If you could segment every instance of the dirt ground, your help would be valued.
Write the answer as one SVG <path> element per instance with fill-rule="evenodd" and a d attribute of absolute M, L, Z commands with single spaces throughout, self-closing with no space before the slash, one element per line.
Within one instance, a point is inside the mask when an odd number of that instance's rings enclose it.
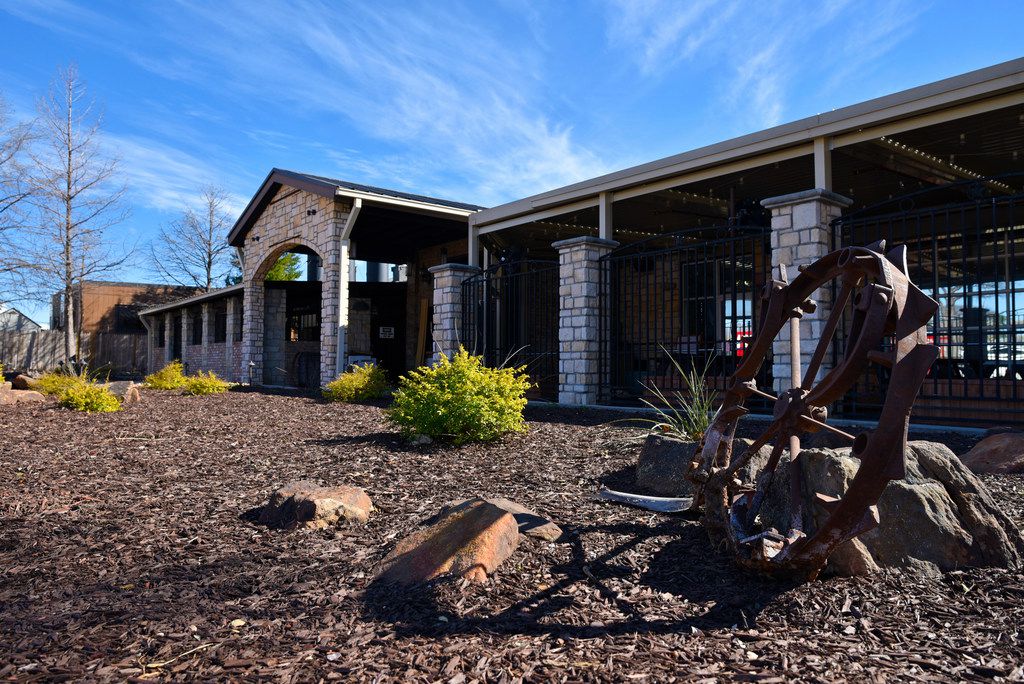
<path fill-rule="evenodd" d="M 712 549 L 697 521 L 597 502 L 592 497 L 600 482 L 623 482 L 637 454 L 637 430 L 602 424 L 607 414 L 530 409 L 530 432 L 485 447 L 406 446 L 387 425 L 379 407 L 328 405 L 304 397 L 237 392 L 215 397 L 188 397 L 145 391 L 142 404 L 117 415 L 84 415 L 46 406 L 17 406 L 0 413 L 0 680 L 347 680 L 469 681 L 880 680 L 1024 679 L 1024 575 L 997 570 L 966 570 L 930 580 L 893 572 L 868 579 L 829 579 L 794 587 L 745 575 Z M 393 543 L 446 502 L 475 494 L 505 496 L 548 515 L 568 531 L 568 544 L 527 539 L 490 582 L 477 586 L 448 582 L 404 592 L 372 585 L 374 567 Z M 379 510 L 365 527 L 291 532 L 269 530 L 254 523 L 253 512 L 279 484 L 299 478 L 366 487 Z M 986 478 L 1018 524 L 1024 524 L 1024 477 Z"/>

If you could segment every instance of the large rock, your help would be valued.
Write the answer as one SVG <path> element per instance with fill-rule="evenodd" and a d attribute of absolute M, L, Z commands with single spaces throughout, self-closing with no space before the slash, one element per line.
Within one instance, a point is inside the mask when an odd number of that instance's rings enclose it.
<path fill-rule="evenodd" d="M 260 522 L 272 527 L 288 528 L 295 527 L 322 528 L 346 522 L 366 523 L 373 508 L 372 502 L 363 489 L 351 486 L 323 487 L 307 481 L 297 481 L 284 486 L 273 493 L 260 515 Z"/>
<path fill-rule="evenodd" d="M 41 403 L 47 400 L 45 396 L 38 392 L 29 390 L 15 390 L 10 388 L 10 383 L 3 383 L 4 387 L 0 387 L 0 405 L 26 404 L 29 403 Z"/>
<path fill-rule="evenodd" d="M 826 571 L 842 575 L 862 575 L 884 568 L 912 569 L 930 574 L 965 567 L 985 567 L 1020 568 L 1024 559 L 1024 539 L 1009 518 L 1003 513 L 982 484 L 947 447 L 940 443 L 909 442 L 906 457 L 906 478 L 889 483 L 878 503 L 880 525 L 837 548 L 830 558 Z M 803 500 L 812 502 L 805 512 L 804 527 L 812 530 L 827 517 L 827 512 L 815 498 L 814 493 L 840 497 L 844 493 L 857 472 L 859 460 L 851 456 L 849 447 L 840 450 L 820 449 L 801 451 L 800 459 L 804 481 Z M 781 530 L 785 528 L 783 511 L 788 511 L 788 463 L 781 462 L 762 510 L 762 520 Z"/>
<path fill-rule="evenodd" d="M 685 474 L 694 456 L 697 446 L 695 442 L 681 440 L 664 434 L 652 433 L 647 436 L 636 467 L 635 482 L 638 487 L 659 496 L 678 497 L 693 496 L 692 484 L 685 478 Z M 737 478 L 746 483 L 752 483 L 756 473 L 767 461 L 771 452 L 770 447 L 765 446 L 737 473 Z M 737 455 L 751 445 L 751 440 L 739 438 L 734 441 L 734 455 Z"/>
<path fill-rule="evenodd" d="M 139 385 L 131 381 L 115 381 L 107 384 L 107 389 L 113 394 L 126 406 L 137 404 L 141 401 L 141 394 L 139 389 Z"/>
<path fill-rule="evenodd" d="M 1005 432 L 992 435 L 982 440 L 966 454 L 960 458 L 972 472 L 982 474 L 1024 474 L 1024 433 L 1018 432 Z"/>
<path fill-rule="evenodd" d="M 491 497 L 483 500 L 512 514 L 517 522 L 520 534 L 551 542 L 555 542 L 562 538 L 564 532 L 558 525 L 534 511 L 517 503 L 502 497 Z M 426 522 L 432 524 L 437 522 L 472 499 L 463 499 L 449 503 L 435 516 Z"/>
<path fill-rule="evenodd" d="M 15 376 L 11 382 L 13 389 L 20 390 L 31 390 L 36 379 L 26 374 L 20 374 Z"/>
<path fill-rule="evenodd" d="M 483 582 L 519 545 L 519 529 L 515 517 L 507 511 L 482 499 L 474 498 L 452 508 L 436 522 L 407 536 L 384 558 L 377 577 L 378 581 L 402 584 L 415 584 L 428 581 L 445 575 L 458 576 L 474 582 Z"/>

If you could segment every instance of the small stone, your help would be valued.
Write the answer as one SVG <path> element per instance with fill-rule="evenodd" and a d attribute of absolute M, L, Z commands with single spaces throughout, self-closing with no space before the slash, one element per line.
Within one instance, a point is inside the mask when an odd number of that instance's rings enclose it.
<path fill-rule="evenodd" d="M 284 486 L 273 493 L 260 515 L 260 522 L 272 527 L 287 528 L 298 526 L 309 528 L 323 528 L 346 522 L 366 523 L 373 508 L 372 502 L 363 489 L 351 486 L 324 487 L 305 481 L 297 481 Z"/>
<path fill-rule="evenodd" d="M 16 390 L 30 390 L 36 378 L 26 374 L 20 374 L 15 376 L 11 382 L 12 388 Z"/>
<path fill-rule="evenodd" d="M 235 619 L 230 622 L 230 628 L 237 629 L 243 627 L 248 623 L 243 619 Z"/>
<path fill-rule="evenodd" d="M 413 446 L 421 446 L 428 445 L 433 443 L 433 439 L 427 435 L 421 434 L 415 434 L 410 440 L 410 444 Z"/>
<path fill-rule="evenodd" d="M 131 381 L 116 381 L 107 384 L 107 389 L 119 399 L 124 406 L 134 405 L 141 401 L 141 395 L 138 385 Z"/>

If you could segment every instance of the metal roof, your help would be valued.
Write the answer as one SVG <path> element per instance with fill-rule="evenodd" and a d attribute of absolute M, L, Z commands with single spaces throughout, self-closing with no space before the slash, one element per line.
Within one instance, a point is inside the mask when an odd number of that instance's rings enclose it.
<path fill-rule="evenodd" d="M 238 293 L 239 294 L 244 291 L 244 285 L 240 283 L 236 285 L 214 290 L 190 297 L 159 305 L 139 311 L 139 315 L 152 315 L 163 311 L 172 310 L 195 304 L 218 299 Z"/>
<path fill-rule="evenodd" d="M 481 211 L 470 218 L 471 225 L 483 226 L 576 202 L 588 201 L 602 192 L 614 192 L 629 188 L 642 188 L 646 184 L 661 181 L 702 169 L 709 169 L 743 159 L 754 158 L 787 148 L 806 147 L 808 153 L 815 138 L 832 137 L 834 146 L 851 144 L 867 137 L 885 134 L 874 130 L 892 122 L 922 118 L 934 112 L 1003 95 L 1004 101 L 993 102 L 992 106 L 1009 106 L 1024 101 L 1024 57 L 778 126 L 611 173 Z"/>
<path fill-rule="evenodd" d="M 461 219 L 484 208 L 477 205 L 419 195 L 310 174 L 275 168 L 270 172 L 229 233 L 228 240 L 231 245 L 238 246 L 241 238 L 272 198 L 280 186 L 284 185 L 307 191 L 324 197 L 349 196 L 413 211 L 433 212 Z"/>

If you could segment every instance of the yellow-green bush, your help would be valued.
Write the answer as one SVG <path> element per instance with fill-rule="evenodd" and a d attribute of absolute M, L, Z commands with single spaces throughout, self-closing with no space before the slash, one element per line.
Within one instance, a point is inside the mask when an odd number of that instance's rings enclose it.
<path fill-rule="evenodd" d="M 44 394 L 60 398 L 70 389 L 83 385 L 88 384 L 88 380 L 84 377 L 72 374 L 59 372 L 48 372 L 41 376 L 31 384 L 32 389 Z"/>
<path fill-rule="evenodd" d="M 531 385 L 524 368 L 490 368 L 483 365 L 481 358 L 470 354 L 462 347 L 451 359 L 442 353 L 439 363 L 414 370 L 400 379 L 388 417 L 407 436 L 421 434 L 459 444 L 475 441 L 490 441 L 506 433 L 525 431 L 526 425 L 522 413 L 526 404 L 525 393 Z"/>
<path fill-rule="evenodd" d="M 118 398 L 114 395 L 104 386 L 95 384 L 81 378 L 77 383 L 67 388 L 59 398 L 59 404 L 64 407 L 80 411 L 105 413 L 121 410 L 121 404 Z"/>
<path fill-rule="evenodd" d="M 326 400 L 334 402 L 357 402 L 383 397 L 388 387 L 387 376 L 383 369 L 372 363 L 357 366 L 352 370 L 344 373 L 324 387 L 322 394 Z"/>
<path fill-rule="evenodd" d="M 153 389 L 163 390 L 180 389 L 186 387 L 186 378 L 183 365 L 180 361 L 173 361 L 161 369 L 145 377 L 144 382 L 146 387 Z"/>
<path fill-rule="evenodd" d="M 191 395 L 207 395 L 227 392 L 231 384 L 219 378 L 213 371 L 205 372 L 200 371 L 194 375 L 184 377 L 184 393 Z"/>

